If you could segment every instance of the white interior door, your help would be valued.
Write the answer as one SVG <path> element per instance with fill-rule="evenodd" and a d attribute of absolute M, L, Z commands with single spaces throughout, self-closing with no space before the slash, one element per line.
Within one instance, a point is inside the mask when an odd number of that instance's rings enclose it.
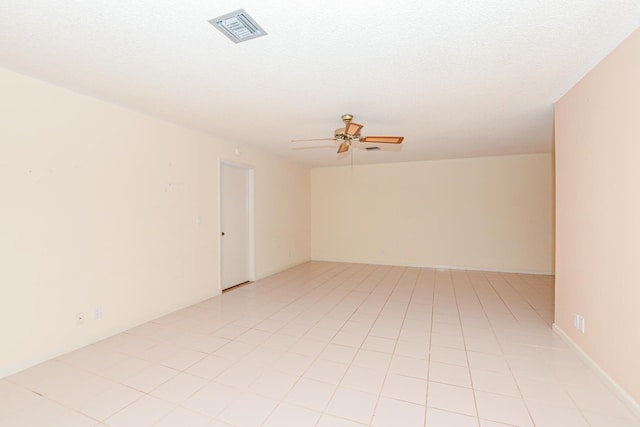
<path fill-rule="evenodd" d="M 222 290 L 250 280 L 250 257 L 249 196 L 250 170 L 248 169 L 221 163 L 221 181 L 220 185 L 221 197 L 221 269 Z"/>

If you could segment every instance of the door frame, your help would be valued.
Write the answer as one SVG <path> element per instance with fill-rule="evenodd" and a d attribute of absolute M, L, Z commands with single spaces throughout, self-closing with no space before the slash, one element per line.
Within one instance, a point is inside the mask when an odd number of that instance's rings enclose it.
<path fill-rule="evenodd" d="M 222 238 L 221 234 L 222 228 L 222 166 L 224 165 L 244 170 L 247 175 L 248 184 L 247 193 L 248 198 L 247 203 L 248 214 L 247 218 L 248 224 L 248 275 L 249 281 L 256 281 L 255 242 L 255 171 L 254 166 L 225 159 L 220 159 L 218 163 L 218 231 L 217 235 L 218 241 L 218 291 L 222 293 Z"/>

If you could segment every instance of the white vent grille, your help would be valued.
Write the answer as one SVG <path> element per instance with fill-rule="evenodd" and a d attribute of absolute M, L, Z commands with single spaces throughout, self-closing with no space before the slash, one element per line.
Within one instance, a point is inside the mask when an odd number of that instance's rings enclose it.
<path fill-rule="evenodd" d="M 235 43 L 239 43 L 262 36 L 267 34 L 249 15 L 245 10 L 239 8 L 239 10 L 226 14 L 208 21 Z"/>

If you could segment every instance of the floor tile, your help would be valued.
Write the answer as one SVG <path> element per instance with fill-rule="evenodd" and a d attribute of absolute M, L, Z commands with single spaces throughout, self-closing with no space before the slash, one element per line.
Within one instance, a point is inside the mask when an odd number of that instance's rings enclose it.
<path fill-rule="evenodd" d="M 154 397 L 148 396 L 144 396 L 107 419 L 104 423 L 112 427 L 142 427 L 151 426 L 175 409 L 175 405 L 163 401 Z"/>
<path fill-rule="evenodd" d="M 263 373 L 265 369 L 263 366 L 250 363 L 244 363 L 244 361 L 235 364 L 225 370 L 216 377 L 216 382 L 243 389 L 249 387 Z"/>
<path fill-rule="evenodd" d="M 352 362 L 357 352 L 357 349 L 349 346 L 344 346 L 331 343 L 324 347 L 322 352 L 320 353 L 319 358 L 334 362 L 345 364 L 348 364 Z"/>
<path fill-rule="evenodd" d="M 487 392 L 476 391 L 475 396 L 477 404 L 479 418 L 514 425 L 521 427 L 533 427 L 534 425 L 531 420 L 529 413 L 523 401 L 517 398 L 489 393 Z"/>
<path fill-rule="evenodd" d="M 374 417 L 371 425 L 377 427 L 394 427 L 398 426 L 409 427 L 423 427 L 425 422 L 425 406 L 389 398 L 385 397 L 381 397 L 376 407 Z"/>
<path fill-rule="evenodd" d="M 525 401 L 533 401 L 552 402 L 555 406 L 574 407 L 575 403 L 564 389 L 564 385 L 554 380 L 541 380 L 525 377 L 515 379 L 521 394 Z"/>
<path fill-rule="evenodd" d="M 267 332 L 271 334 L 276 332 L 286 324 L 286 322 L 277 320 L 269 319 L 265 319 L 253 327 L 254 329 Z"/>
<path fill-rule="evenodd" d="M 456 349 L 463 350 L 465 349 L 465 344 L 462 335 L 452 335 L 440 333 L 432 333 L 431 340 L 431 344 L 436 346 Z"/>
<path fill-rule="evenodd" d="M 322 413 L 298 406 L 286 403 L 280 403 L 263 425 L 265 427 L 315 427 Z"/>
<path fill-rule="evenodd" d="M 185 400 L 182 404 L 184 408 L 213 417 L 217 416 L 220 413 L 236 399 L 240 396 L 241 392 L 237 389 L 213 382 L 207 385 Z"/>
<path fill-rule="evenodd" d="M 405 356 L 420 359 L 428 359 L 429 353 L 429 344 L 425 342 L 406 341 L 398 340 L 394 349 L 394 355 Z"/>
<path fill-rule="evenodd" d="M 180 373 L 159 386 L 149 393 L 150 394 L 163 400 L 176 404 L 180 404 L 204 387 L 208 384 L 208 380 L 190 374 Z"/>
<path fill-rule="evenodd" d="M 432 345 L 430 348 L 430 360 L 436 362 L 455 365 L 466 367 L 468 366 L 467 353 L 463 350 L 453 348 L 443 347 Z"/>
<path fill-rule="evenodd" d="M 563 407 L 541 403 L 533 405 L 529 403 L 528 407 L 533 420 L 536 427 L 589 427 L 590 425 L 584 415 L 576 408 Z"/>
<path fill-rule="evenodd" d="M 208 425 L 211 420 L 210 418 L 201 414 L 181 408 L 176 408 L 152 426 L 156 427 L 204 427 Z"/>
<path fill-rule="evenodd" d="M 615 418 L 628 419 L 633 418 L 632 414 L 626 406 L 608 389 L 603 385 L 591 387 L 587 387 L 577 384 L 564 385 L 568 393 L 579 409 L 586 412 L 606 414 Z"/>
<path fill-rule="evenodd" d="M 337 386 L 334 385 L 305 378 L 301 378 L 293 387 L 284 399 L 288 402 L 319 411 L 323 411 L 332 397 Z"/>
<path fill-rule="evenodd" d="M 390 354 L 394 352 L 397 340 L 396 339 L 379 337 L 371 335 L 369 335 L 362 344 L 361 348 L 373 351 L 388 353 Z"/>
<path fill-rule="evenodd" d="M 340 383 L 340 386 L 357 390 L 374 394 L 379 394 L 385 380 L 386 374 L 382 371 L 356 365 L 351 365 L 342 379 Z"/>
<path fill-rule="evenodd" d="M 245 332 L 237 338 L 238 341 L 250 344 L 257 345 L 261 344 L 273 335 L 269 332 L 257 329 L 250 329 Z"/>
<path fill-rule="evenodd" d="M 47 427 L 94 427 L 98 425 L 97 421 L 84 415 L 78 413 L 71 410 L 68 410 L 65 414 L 58 418 L 50 420 L 46 422 Z"/>
<path fill-rule="evenodd" d="M 299 339 L 298 337 L 276 333 L 274 334 L 262 343 L 261 346 L 268 348 L 280 350 L 287 350 L 294 346 Z"/>
<path fill-rule="evenodd" d="M 142 392 L 120 384 L 112 384 L 108 389 L 76 406 L 77 410 L 88 416 L 98 420 L 104 420 L 118 412 L 144 396 Z"/>
<path fill-rule="evenodd" d="M 327 346 L 327 343 L 315 339 L 307 336 L 304 336 L 298 340 L 294 346 L 289 349 L 293 353 L 302 355 L 307 356 L 312 358 L 316 358 L 324 351 Z"/>
<path fill-rule="evenodd" d="M 179 374 L 179 371 L 160 365 L 154 365 L 147 368 L 122 382 L 125 385 L 143 392 L 149 392 L 165 382 Z"/>
<path fill-rule="evenodd" d="M 230 342 L 230 339 L 223 338 L 213 335 L 208 335 L 190 345 L 189 348 L 195 351 L 210 354 L 214 352 L 225 345 Z"/>
<path fill-rule="evenodd" d="M 75 427 L 90 427 L 97 424 L 97 420 L 92 420 L 77 412 L 44 398 L 40 398 L 30 404 L 29 406 L 13 412 L 5 417 L 0 418 L 0 426 L 13 427 L 38 427 L 51 425 L 57 427 L 67 427 L 67 425 Z"/>
<path fill-rule="evenodd" d="M 114 383 L 95 374 L 77 371 L 60 377 L 51 377 L 45 380 L 37 386 L 34 390 L 42 395 L 67 407 L 74 408 L 110 388 Z"/>
<path fill-rule="evenodd" d="M 419 359 L 403 356 L 393 355 L 388 370 L 389 374 L 396 374 L 423 379 L 427 379 L 429 363 L 426 359 Z"/>
<path fill-rule="evenodd" d="M 427 321 L 419 328 L 415 328 L 407 327 L 403 326 L 398 337 L 398 341 L 406 341 L 420 343 L 426 343 L 430 342 L 430 334 L 431 326 Z M 406 318 L 405 321 L 406 322 L 411 319 Z M 409 316 L 409 314 L 406 315 Z"/>
<path fill-rule="evenodd" d="M 491 272 L 445 270 L 321 262 L 310 262 L 214 297 L 0 380 L 0 426 L 40 427 L 199 426 L 217 427 L 239 425 L 343 427 L 398 425 L 507 427 L 570 427 L 640 427 L 640 419 L 628 409 L 551 329 L 553 318 L 553 277 Z"/>
<path fill-rule="evenodd" d="M 360 348 L 362 344 L 366 338 L 366 333 L 358 333 L 347 331 L 338 331 L 331 341 L 332 343 L 340 345 L 349 346 L 356 348 Z"/>
<path fill-rule="evenodd" d="M 14 413 L 24 409 L 28 409 L 37 404 L 43 397 L 22 386 L 10 382 L 6 380 L 0 380 L 0 421 L 4 418 L 6 418 Z"/>
<path fill-rule="evenodd" d="M 480 353 L 484 353 L 496 355 L 501 355 L 503 354 L 501 346 L 495 338 L 481 338 L 469 337 L 465 336 L 465 346 L 466 350 L 472 351 Z"/>
<path fill-rule="evenodd" d="M 280 400 L 284 398 L 300 378 L 301 377 L 295 375 L 273 369 L 268 369 L 263 371 L 259 377 L 249 386 L 249 389 L 260 395 L 274 399 Z"/>
<path fill-rule="evenodd" d="M 213 352 L 213 355 L 221 357 L 230 359 L 237 360 L 241 359 L 248 355 L 255 349 L 256 345 L 236 340 L 233 340 Z"/>
<path fill-rule="evenodd" d="M 588 411 L 584 411 L 583 414 L 586 419 L 591 427 L 608 427 L 612 426 L 621 427 L 635 427 L 640 426 L 640 418 L 636 417 L 627 418 L 627 417 L 622 418 L 602 413 L 595 413 Z"/>
<path fill-rule="evenodd" d="M 484 391 L 492 393 L 505 395 L 520 398 L 521 396 L 520 391 L 512 375 L 505 374 L 498 372 L 475 369 L 471 369 L 471 375 L 474 390 Z"/>
<path fill-rule="evenodd" d="M 426 424 L 430 427 L 479 427 L 479 420 L 475 417 L 433 408 L 427 408 Z"/>
<path fill-rule="evenodd" d="M 164 366 L 174 369 L 182 371 L 188 368 L 193 365 L 208 355 L 204 352 L 193 350 L 183 349 L 161 360 L 160 363 Z"/>
<path fill-rule="evenodd" d="M 477 414 L 473 391 L 468 388 L 461 387 L 429 381 L 427 406 L 431 408 L 467 415 L 475 417 Z"/>
<path fill-rule="evenodd" d="M 362 427 L 368 424 L 364 424 L 342 418 L 327 414 L 323 414 L 315 427 Z"/>
<path fill-rule="evenodd" d="M 129 355 L 134 356 L 158 344 L 159 341 L 127 333 L 120 333 L 97 343 L 96 345 L 102 347 Z"/>
<path fill-rule="evenodd" d="M 95 345 L 91 345 L 59 357 L 58 360 L 71 366 L 77 367 L 94 373 L 102 371 L 110 367 L 127 358 L 127 356 L 118 352 L 105 349 Z"/>
<path fill-rule="evenodd" d="M 387 376 L 381 392 L 383 396 L 420 405 L 425 405 L 426 401 L 427 385 L 427 380 L 395 374 L 389 374 Z"/>
<path fill-rule="evenodd" d="M 480 419 L 480 427 L 519 427 L 512 424 L 506 424 L 488 420 Z"/>
<path fill-rule="evenodd" d="M 469 361 L 469 365 L 472 370 L 480 370 L 497 372 L 509 375 L 511 375 L 510 367 L 505 358 L 501 356 L 475 352 L 468 350 L 467 355 Z"/>
<path fill-rule="evenodd" d="M 277 331 L 279 334 L 288 335 L 293 337 L 297 337 L 299 338 L 305 335 L 305 333 L 311 328 L 307 325 L 301 324 L 302 323 L 289 322 Z"/>
<path fill-rule="evenodd" d="M 246 393 L 241 395 L 229 406 L 220 413 L 216 418 L 222 421 L 238 427 L 253 427 L 261 426 L 262 424 L 274 410 L 279 403 L 274 400 L 251 393 Z"/>
<path fill-rule="evenodd" d="M 126 381 L 128 379 L 138 374 L 144 370 L 154 366 L 152 362 L 132 357 L 127 357 L 126 359 L 122 360 L 106 369 L 101 372 L 100 375 L 118 382 Z"/>
<path fill-rule="evenodd" d="M 380 370 L 385 372 L 388 370 L 389 366 L 392 356 L 388 354 L 384 353 L 367 350 L 359 350 L 354 359 L 352 363 L 354 365 L 361 366 L 376 370 Z"/>
<path fill-rule="evenodd" d="M 365 424 L 370 423 L 376 404 L 377 396 L 372 394 L 346 388 L 339 387 L 326 408 L 326 412 L 347 419 Z"/>
<path fill-rule="evenodd" d="M 471 379 L 468 368 L 460 366 L 431 361 L 429 365 L 429 380 L 432 381 L 446 384 L 464 387 L 471 388 Z"/>
<path fill-rule="evenodd" d="M 205 426 L 207 427 L 233 427 L 232 425 L 216 419 L 214 419 Z M 175 426 L 178 427 L 183 427 L 181 426 Z"/>
<path fill-rule="evenodd" d="M 230 366 L 233 364 L 233 360 L 214 355 L 209 355 L 199 361 L 187 369 L 185 372 L 209 380 L 213 379 L 219 375 Z"/>
<path fill-rule="evenodd" d="M 212 334 L 218 337 L 229 340 L 234 340 L 249 330 L 249 328 L 235 325 L 228 324 L 217 330 Z"/>
<path fill-rule="evenodd" d="M 341 381 L 349 366 L 349 365 L 343 363 L 333 362 L 329 360 L 317 359 L 306 371 L 303 375 L 303 377 L 333 384 L 337 384 Z"/>
<path fill-rule="evenodd" d="M 315 359 L 311 357 L 290 352 L 285 352 L 273 363 L 273 368 L 288 373 L 299 376 L 302 376 L 309 367 L 313 364 Z"/>
<path fill-rule="evenodd" d="M 175 346 L 177 345 L 161 342 L 137 354 L 137 357 L 143 360 L 154 363 L 158 363 L 167 358 L 172 356 L 182 349 L 181 347 Z"/>

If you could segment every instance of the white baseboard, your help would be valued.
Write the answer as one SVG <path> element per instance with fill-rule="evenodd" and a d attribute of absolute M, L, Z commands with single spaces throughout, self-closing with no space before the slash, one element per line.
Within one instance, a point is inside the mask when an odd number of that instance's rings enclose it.
<path fill-rule="evenodd" d="M 257 276 L 250 281 L 257 281 L 278 273 L 282 272 L 286 270 L 306 263 L 312 261 L 309 259 L 305 259 L 303 260 L 298 260 L 290 262 L 276 268 L 271 269 L 263 271 L 256 275 Z"/>
<path fill-rule="evenodd" d="M 329 257 L 312 257 L 311 261 L 344 263 L 378 265 L 383 265 L 404 267 L 425 268 L 440 270 L 455 270 L 476 271 L 485 272 L 508 273 L 526 274 L 535 275 L 554 275 L 554 271 L 544 271 L 521 269 L 497 268 L 473 267 L 469 266 L 451 265 L 422 264 L 418 264 L 395 262 L 389 262 L 378 260 L 352 260 L 336 259 Z"/>
<path fill-rule="evenodd" d="M 554 272 L 540 271 L 535 270 L 519 269 L 497 268 L 472 267 L 464 266 L 433 265 L 432 265 L 426 266 L 415 266 L 417 267 L 437 269 L 444 270 L 456 270 L 475 271 L 484 272 L 507 273 L 525 274 L 534 275 L 554 275 Z"/>
<path fill-rule="evenodd" d="M 637 402 L 611 377 L 580 347 L 555 323 L 552 326 L 553 331 L 566 343 L 570 346 L 585 363 L 590 368 L 595 372 L 611 390 L 636 416 L 640 418 L 640 404 Z"/>

